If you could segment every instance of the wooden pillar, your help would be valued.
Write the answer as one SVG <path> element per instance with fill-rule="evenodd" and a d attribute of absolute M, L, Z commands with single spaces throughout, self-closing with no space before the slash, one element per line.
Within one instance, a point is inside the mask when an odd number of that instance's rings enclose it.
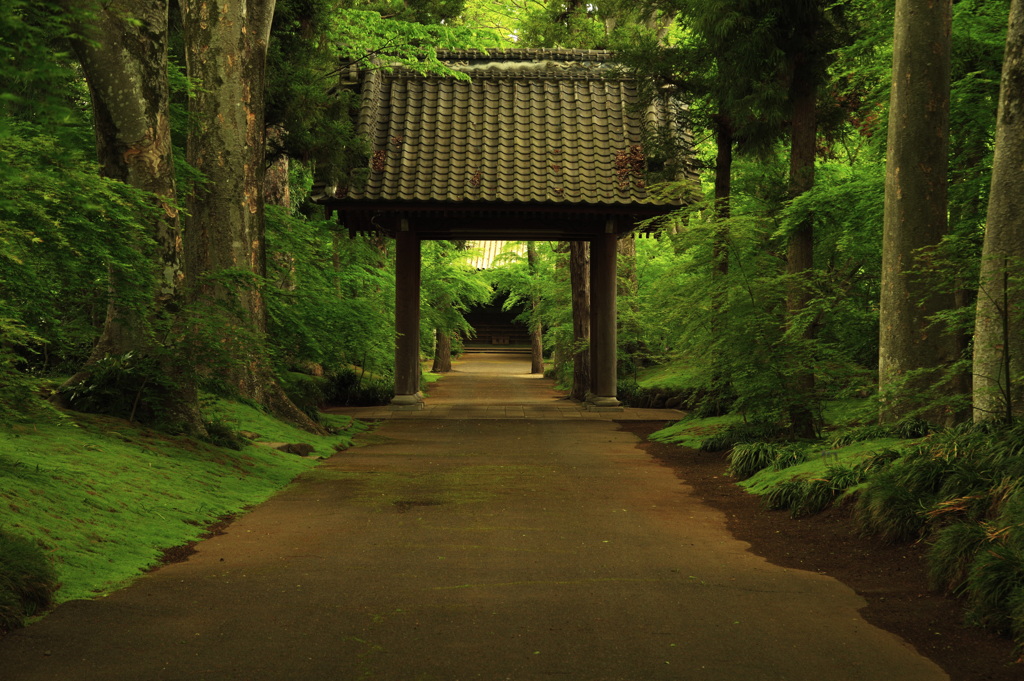
<path fill-rule="evenodd" d="M 395 351 L 395 395 L 392 401 L 393 407 L 407 409 L 418 409 L 422 407 L 423 396 L 419 391 L 420 375 L 419 349 L 421 255 L 421 244 L 418 236 L 410 230 L 406 220 L 402 220 L 401 229 L 396 235 L 396 280 L 395 327 L 396 332 Z"/>
<path fill-rule="evenodd" d="M 591 395 L 587 398 L 590 408 L 621 409 L 617 396 L 617 311 L 616 307 L 617 285 L 617 240 L 614 220 L 609 219 L 605 233 L 591 241 Z"/>

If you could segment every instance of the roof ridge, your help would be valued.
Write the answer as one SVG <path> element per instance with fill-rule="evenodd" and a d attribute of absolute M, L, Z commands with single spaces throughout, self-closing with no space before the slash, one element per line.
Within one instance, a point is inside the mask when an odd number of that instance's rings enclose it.
<path fill-rule="evenodd" d="M 615 54 L 609 50 L 566 48 L 502 48 L 493 49 L 437 50 L 437 58 L 442 61 L 480 60 L 485 61 L 534 61 L 539 59 L 554 61 L 612 61 Z"/>

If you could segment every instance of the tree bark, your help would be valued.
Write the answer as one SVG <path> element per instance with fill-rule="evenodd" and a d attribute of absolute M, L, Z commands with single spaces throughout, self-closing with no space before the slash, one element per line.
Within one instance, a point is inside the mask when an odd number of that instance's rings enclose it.
<path fill-rule="evenodd" d="M 724 287 L 723 280 L 728 274 L 729 265 L 728 254 L 729 229 L 727 223 L 731 216 L 731 177 L 733 161 L 733 148 L 734 142 L 732 125 L 727 115 L 720 113 L 714 119 L 717 146 L 714 184 L 714 213 L 717 224 L 712 247 L 713 270 L 712 275 L 715 282 L 711 295 L 712 333 L 716 333 L 723 327 L 720 321 L 724 303 Z"/>
<path fill-rule="evenodd" d="M 265 159 L 264 93 L 267 48 L 275 0 L 180 0 L 188 76 L 197 84 L 188 104 L 193 122 L 187 141 L 187 158 L 206 180 L 188 199 L 189 216 L 185 244 L 186 266 L 192 291 L 200 301 L 230 301 L 238 311 L 238 334 L 224 335 L 224 342 L 237 343 L 238 337 L 247 338 L 232 354 L 240 360 L 225 378 L 243 396 L 269 408 L 276 414 L 313 431 L 322 429 L 288 399 L 274 377 L 261 345 L 267 329 L 266 308 L 262 288 L 266 273 L 264 203 Z"/>
<path fill-rule="evenodd" d="M 436 340 L 434 356 L 431 371 L 435 373 L 446 373 L 452 371 L 452 350 L 451 337 L 450 333 L 436 328 L 435 333 Z"/>
<path fill-rule="evenodd" d="M 570 397 L 575 400 L 584 401 L 591 386 L 590 367 L 590 278 L 589 243 L 584 241 L 572 241 L 570 245 L 570 276 L 572 296 L 573 328 L 574 347 L 573 352 L 573 381 Z"/>
<path fill-rule="evenodd" d="M 531 374 L 544 374 L 543 351 L 543 327 L 539 312 L 540 304 L 540 297 L 535 292 L 531 297 L 531 319 L 530 328 L 531 350 Z M 528 241 L 527 246 L 527 260 L 531 277 L 535 278 L 539 258 L 534 241 Z"/>
<path fill-rule="evenodd" d="M 1012 0 L 1001 81 L 992 178 L 983 249 L 974 338 L 973 374 L 973 395 L 974 417 L 976 421 L 1000 417 L 1010 421 L 1021 410 L 1022 397 L 1021 374 L 1024 369 L 1024 303 L 1022 289 L 1024 282 L 1024 154 L 1024 0 Z"/>
<path fill-rule="evenodd" d="M 924 391 L 935 386 L 938 374 L 957 358 L 953 337 L 929 321 L 929 317 L 953 306 L 952 295 L 929 281 L 920 268 L 928 250 L 936 246 L 947 231 L 947 178 L 949 129 L 951 0 L 896 0 L 893 75 L 888 132 L 880 308 L 879 385 L 881 398 L 880 421 L 892 422 L 925 405 Z M 933 420 L 944 420 L 946 415 L 935 410 L 925 416 Z"/>
<path fill-rule="evenodd" d="M 112 0 L 102 3 L 85 0 L 63 0 L 66 10 L 86 10 L 93 21 L 78 26 L 73 46 L 86 78 L 92 104 L 97 154 L 102 174 L 151 193 L 159 209 L 150 223 L 150 234 L 156 245 L 154 256 L 155 281 L 151 305 L 146 309 L 131 308 L 118 300 L 119 281 L 111 281 L 111 296 L 102 333 L 85 366 L 64 384 L 68 387 L 89 379 L 92 364 L 105 356 L 119 356 L 131 351 L 147 356 L 156 356 L 159 369 L 175 386 L 152 408 L 159 411 L 158 419 L 173 428 L 192 433 L 203 433 L 194 379 L 187 366 L 152 337 L 157 328 L 175 324 L 173 317 L 181 302 L 184 271 L 180 217 L 178 209 L 169 120 L 169 89 L 167 77 L 167 44 L 168 6 L 166 0 Z"/>
<path fill-rule="evenodd" d="M 639 317 L 637 295 L 639 284 L 636 255 L 636 236 L 630 232 L 618 240 L 616 245 L 618 270 L 617 283 L 617 303 L 620 346 L 633 367 L 642 367 L 646 350 L 643 341 L 643 333 L 638 321 Z"/>
<path fill-rule="evenodd" d="M 789 184 L 789 198 L 795 198 L 814 186 L 817 137 L 816 99 L 817 91 L 814 78 L 805 59 L 797 55 L 794 66 L 790 97 L 792 109 Z M 800 334 L 805 341 L 813 339 L 815 332 L 813 325 L 799 319 L 812 298 L 810 279 L 814 265 L 814 240 L 813 219 L 809 217 L 792 231 L 788 241 L 786 271 L 788 276 L 787 313 L 789 324 L 804 324 Z M 796 437 L 815 437 L 817 432 L 813 406 L 815 402 L 815 378 L 812 366 L 804 366 L 791 377 L 791 392 L 789 409 L 790 427 Z"/>

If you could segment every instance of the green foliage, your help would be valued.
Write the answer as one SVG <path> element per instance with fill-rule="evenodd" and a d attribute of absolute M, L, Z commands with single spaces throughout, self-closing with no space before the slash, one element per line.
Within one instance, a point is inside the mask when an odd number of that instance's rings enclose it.
<path fill-rule="evenodd" d="M 736 444 L 728 457 L 729 464 L 726 470 L 728 474 L 740 479 L 744 479 L 763 469 L 768 468 L 778 458 L 782 451 L 782 445 L 766 442 L 746 442 Z"/>
<path fill-rule="evenodd" d="M 0 383 L 4 388 L 0 395 L 0 426 L 9 424 L 26 417 L 29 405 L 33 404 L 32 396 L 34 388 L 33 380 L 22 370 L 25 360 L 16 352 L 14 348 L 28 348 L 41 342 L 40 338 L 29 332 L 16 320 L 0 317 L 0 337 L 5 338 L 4 342 L 0 342 Z"/>
<path fill-rule="evenodd" d="M 78 411 L 101 414 L 152 424 L 159 419 L 159 406 L 170 387 L 168 378 L 153 358 L 141 356 L 132 351 L 120 356 L 106 355 L 95 362 L 88 378 L 65 389 L 64 394 L 70 407 Z"/>
<path fill-rule="evenodd" d="M 773 440 L 779 438 L 780 432 L 776 424 L 761 422 L 740 422 L 729 424 L 723 429 L 704 439 L 701 443 L 699 448 L 704 451 L 723 451 L 743 443 L 757 443 L 767 440 Z"/>
<path fill-rule="evenodd" d="M 100 177 L 88 151 L 67 146 L 67 140 L 23 122 L 7 127 L 8 135 L 0 137 L 0 316 L 6 341 L 0 347 L 0 370 L 9 389 L 0 392 L 0 415 L 7 420 L 33 402 L 25 398 L 29 374 L 70 373 L 84 362 L 95 341 L 110 299 L 124 311 L 141 310 L 151 301 L 153 268 L 145 219 L 155 209 L 148 195 L 120 182 Z M 133 410 L 130 405 L 122 411 L 125 417 Z M 153 331 L 137 329 L 142 335 Z"/>
<path fill-rule="evenodd" d="M 394 396 L 394 390 L 393 383 L 371 375 L 367 375 L 362 370 L 344 369 L 329 377 L 330 385 L 326 395 L 328 401 L 333 404 L 348 406 L 371 406 L 388 404 Z"/>
<path fill-rule="evenodd" d="M 71 65 L 73 61 L 68 48 L 67 38 L 72 32 L 71 26 L 81 10 L 48 3 L 39 3 L 26 0 L 6 0 L 0 8 L 0 83 L 4 84 L 0 97 L 0 140 L 11 134 L 19 135 L 15 129 L 17 122 L 29 123 L 70 138 L 83 132 L 61 127 L 67 123 L 82 123 L 82 85 Z M 0 168 L 0 178 L 5 169 Z"/>
<path fill-rule="evenodd" d="M 339 234 L 337 225 L 327 221 L 307 219 L 271 205 L 267 210 L 268 286 L 265 290 L 268 310 L 268 334 L 277 364 L 282 370 L 320 364 L 328 373 L 353 363 L 371 371 L 389 375 L 392 371 L 394 283 L 393 263 L 389 255 L 381 252 L 371 240 L 364 237 L 349 238 Z"/>
<path fill-rule="evenodd" d="M 764 495 L 764 505 L 771 510 L 789 510 L 792 517 L 797 518 L 817 514 L 829 506 L 846 491 L 861 484 L 865 476 L 864 472 L 856 466 L 848 465 L 830 465 L 826 465 L 825 474 L 821 477 L 810 477 L 798 475 L 782 481 L 771 487 Z"/>
<path fill-rule="evenodd" d="M 971 564 L 981 549 L 987 544 L 988 538 L 984 526 L 978 523 L 960 521 L 949 525 L 940 529 L 936 532 L 928 551 L 927 557 L 929 580 L 931 587 L 951 594 L 960 592 L 966 582 Z"/>
<path fill-rule="evenodd" d="M 473 335 L 473 330 L 466 320 L 464 315 L 472 306 L 489 302 L 493 296 L 493 290 L 485 278 L 469 263 L 475 252 L 465 249 L 464 244 L 448 241 L 432 241 L 424 243 L 421 273 L 421 337 L 426 337 L 426 354 L 432 354 L 435 330 L 467 337 Z"/>
<path fill-rule="evenodd" d="M 0 527 L 0 636 L 23 625 L 26 618 L 38 614 L 50 605 L 58 585 L 56 572 L 41 547 L 35 542 L 8 531 Z"/>
<path fill-rule="evenodd" d="M 782 470 L 806 461 L 808 456 L 806 445 L 799 443 L 783 444 L 761 441 L 751 441 L 736 443 L 728 457 L 727 473 L 740 479 L 745 479 L 764 469 L 770 469 L 776 471 Z"/>
<path fill-rule="evenodd" d="M 212 445 L 238 451 L 243 450 L 249 443 L 233 426 L 222 418 L 214 418 L 209 420 L 204 420 L 203 423 L 206 433 L 202 440 Z"/>
<path fill-rule="evenodd" d="M 693 382 L 714 409 L 729 408 L 753 421 L 775 422 L 786 428 L 794 408 L 820 413 L 822 398 L 853 394 L 871 383 L 869 367 L 877 353 L 877 317 L 872 310 L 881 258 L 876 246 L 881 211 L 882 177 L 875 166 L 851 167 L 835 164 L 822 166 L 818 185 L 792 203 L 785 204 L 785 168 L 780 156 L 757 166 L 744 163 L 734 185 L 732 219 L 715 220 L 709 199 L 663 222 L 664 234 L 659 240 L 638 240 L 638 256 L 646 259 L 638 269 L 640 285 L 637 295 L 643 347 L 668 350 L 654 361 L 682 361 L 694 368 Z M 813 298 L 798 318 L 785 325 L 787 286 L 781 259 L 788 231 L 811 217 L 824 237 L 816 246 L 815 260 L 829 264 L 809 279 Z M 792 389 L 793 381 L 811 366 L 819 377 L 817 394 L 806 395 Z M 803 332 L 808 326 L 817 329 L 814 339 L 808 340 Z M 729 270 L 724 273 L 716 263 L 726 256 Z M 858 210 L 839 210 L 854 204 Z"/>
<path fill-rule="evenodd" d="M 917 439 L 925 436 L 934 431 L 934 426 L 919 418 L 911 416 L 903 419 L 894 424 L 888 425 L 871 424 L 852 427 L 840 430 L 828 440 L 831 447 L 843 447 L 853 443 L 886 438 Z"/>
<path fill-rule="evenodd" d="M 926 526 L 925 503 L 918 493 L 901 484 L 898 474 L 882 474 L 871 479 L 869 485 L 862 491 L 857 500 L 856 513 L 861 530 L 866 534 L 876 535 L 888 541 L 897 542 L 906 542 L 917 538 Z"/>
<path fill-rule="evenodd" d="M 328 392 L 330 388 L 330 379 L 323 376 L 314 376 L 296 372 L 284 372 L 279 377 L 279 383 L 292 402 L 315 421 L 319 419 L 320 409 L 326 404 Z"/>
<path fill-rule="evenodd" d="M 1021 542 L 1021 538 L 1017 536 L 1016 541 L 992 542 L 977 553 L 970 567 L 965 588 L 968 604 L 969 619 L 973 622 L 1005 634 L 1016 631 L 1020 635 L 1020 604 L 1024 590 L 1024 546 Z"/>
<path fill-rule="evenodd" d="M 829 438 L 829 446 L 839 448 L 858 442 L 860 442 L 887 437 L 891 436 L 891 429 L 885 426 L 874 424 L 858 426 L 843 430 Z"/>
<path fill-rule="evenodd" d="M 808 456 L 806 445 L 802 443 L 792 443 L 781 447 L 772 461 L 771 460 L 770 468 L 777 471 L 782 470 L 806 461 Z"/>

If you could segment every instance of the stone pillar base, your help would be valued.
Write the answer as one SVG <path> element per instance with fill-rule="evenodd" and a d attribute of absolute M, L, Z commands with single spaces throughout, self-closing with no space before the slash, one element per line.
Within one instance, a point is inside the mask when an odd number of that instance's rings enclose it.
<path fill-rule="evenodd" d="M 591 394 L 587 396 L 587 400 L 583 406 L 589 411 L 613 411 L 622 412 L 624 408 L 619 400 L 615 397 L 599 396 Z"/>
<path fill-rule="evenodd" d="M 414 394 L 407 394 L 395 395 L 391 401 L 390 405 L 393 410 L 420 410 L 425 408 L 423 394 L 418 392 Z"/>

